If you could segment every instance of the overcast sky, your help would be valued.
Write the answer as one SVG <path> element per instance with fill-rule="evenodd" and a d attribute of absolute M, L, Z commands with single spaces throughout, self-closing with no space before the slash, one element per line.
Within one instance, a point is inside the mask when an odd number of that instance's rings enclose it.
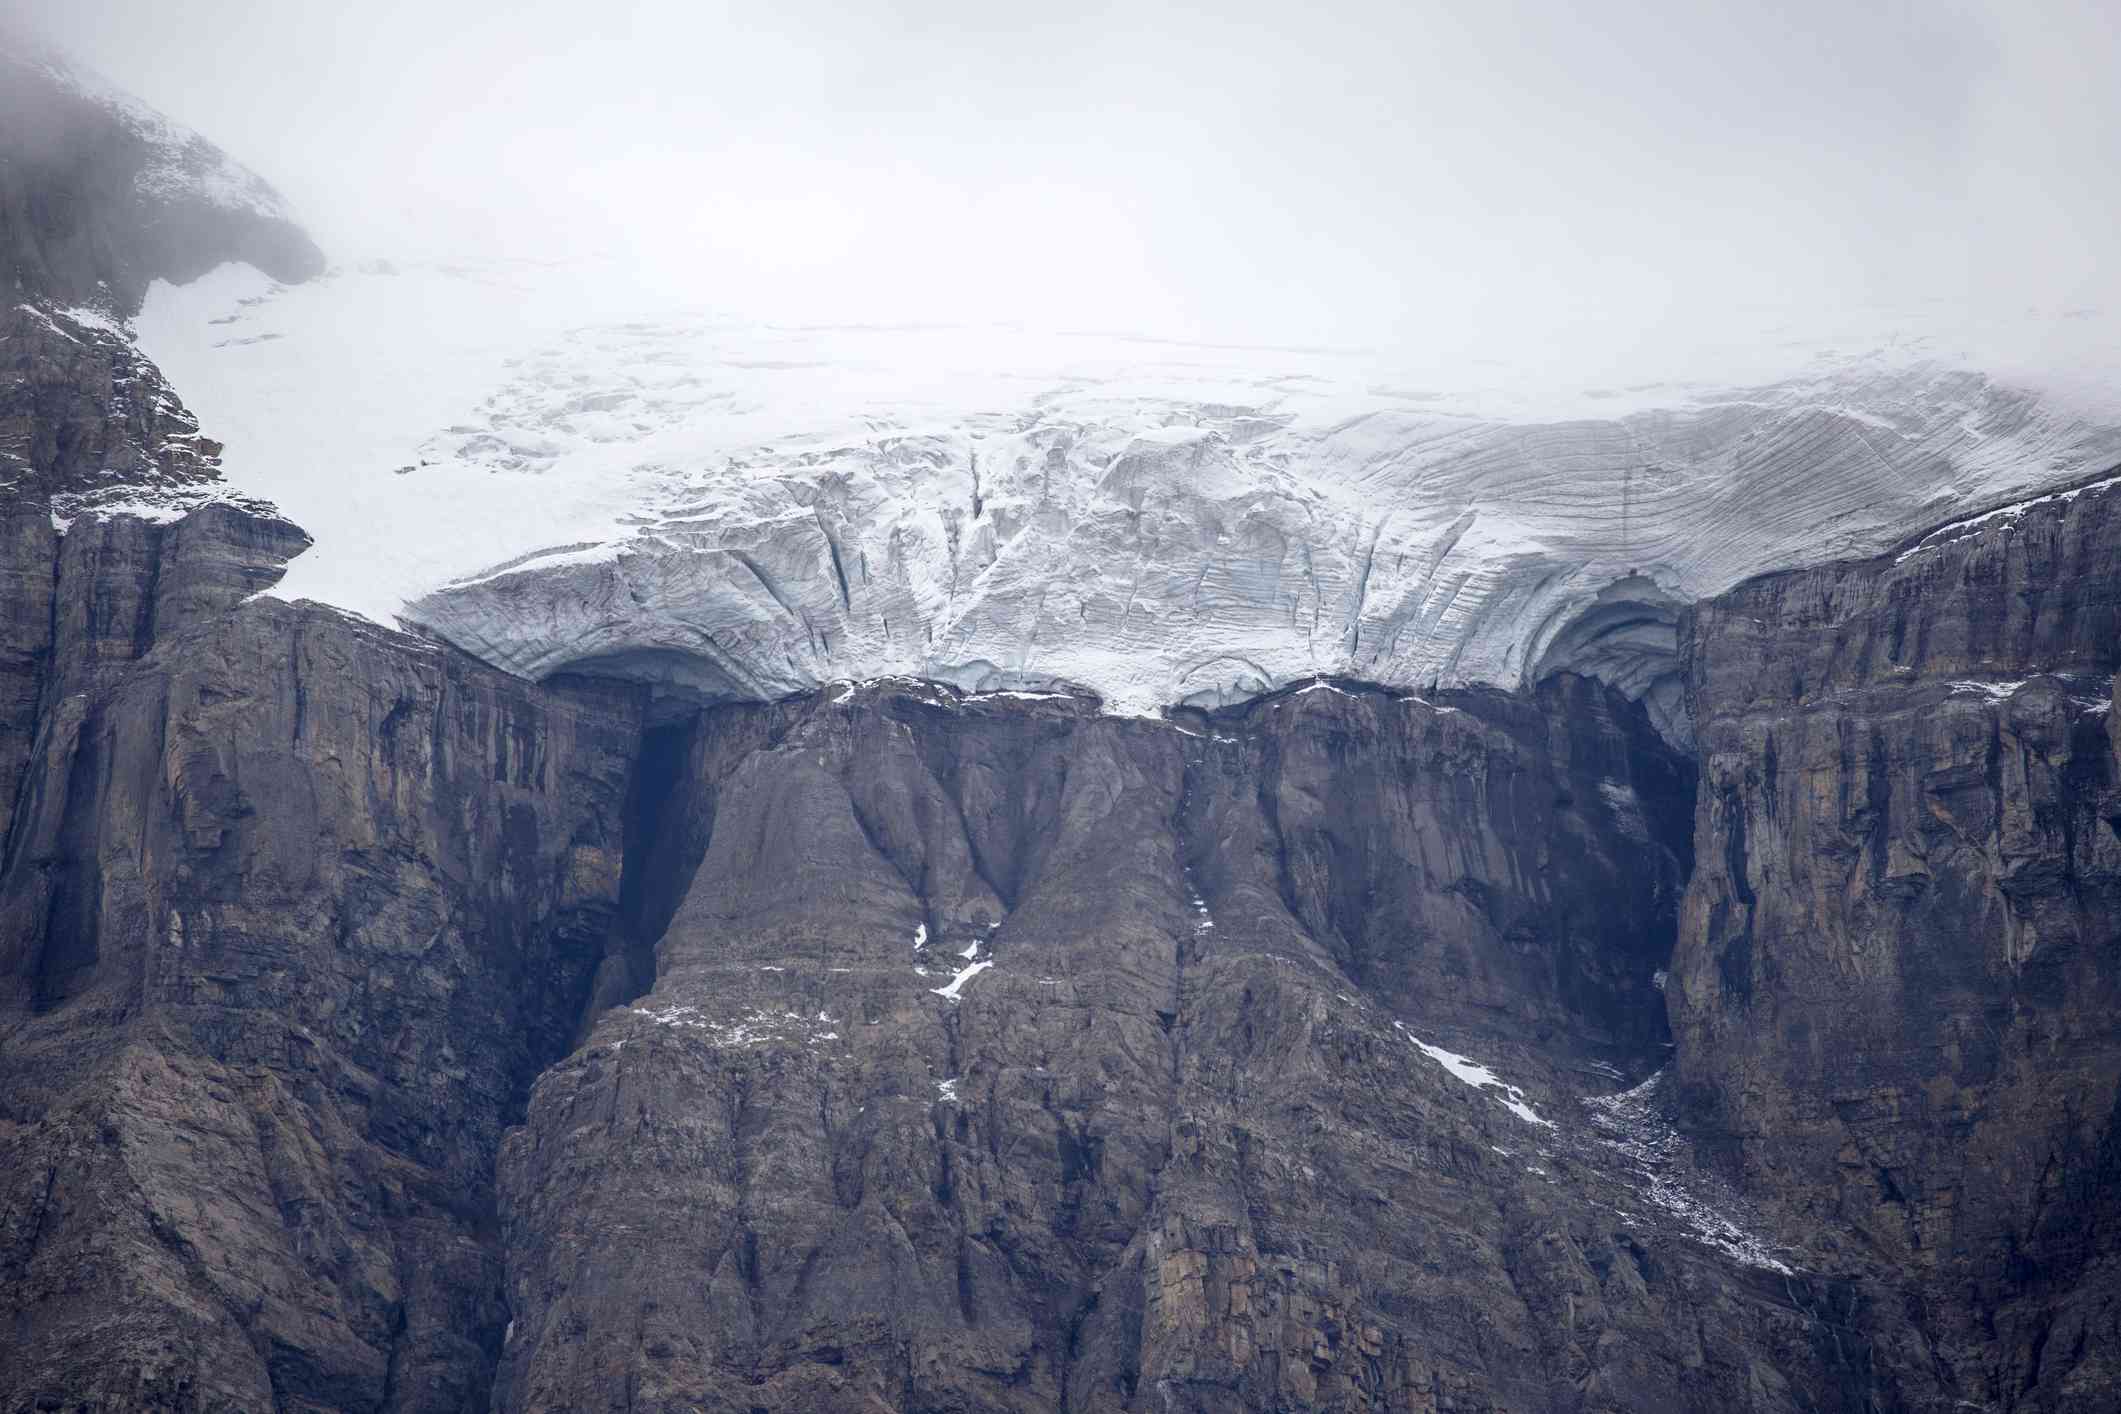
<path fill-rule="evenodd" d="M 527 254 L 595 250 L 682 300 L 783 319 L 1010 320 L 1260 342 L 1436 345 L 1657 340 L 1709 325 L 1758 325 L 1861 307 L 1938 301 L 1954 310 L 2065 308 L 2108 301 L 2121 208 L 2121 52 L 2112 0 L 1730 0 L 1510 0 L 1197 6 L 948 0 L 937 3 L 411 0 L 0 0 L 110 78 L 211 137 L 285 190 L 334 257 L 453 248 Z"/>

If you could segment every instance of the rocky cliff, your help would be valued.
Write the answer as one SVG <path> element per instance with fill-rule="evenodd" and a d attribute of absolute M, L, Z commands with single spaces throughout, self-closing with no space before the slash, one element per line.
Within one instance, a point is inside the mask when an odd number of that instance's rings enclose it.
<path fill-rule="evenodd" d="M 1328 687 L 1182 726 L 1107 718 L 1077 699 L 966 699 L 916 682 L 712 713 L 667 740 L 676 779 L 656 833 L 677 842 L 652 990 L 604 1014 L 582 1048 L 540 1079 L 498 1174 L 515 1315 L 496 1400 L 508 1408 L 1415 1408 L 1439 1398 L 1547 1402 L 1579 1379 L 1645 1398 L 1648 1382 L 1593 1352 L 1609 1328 L 1655 1329 L 1675 1289 L 1624 1282 L 1606 1296 L 1616 1235 L 1589 1217 L 1556 1113 L 1576 1071 L 1600 1076 L 1661 1061 L 1662 1016 L 1653 980 L 1676 921 L 1688 779 L 1634 707 L 1574 680 L 1527 704 L 1485 695 L 1454 705 Z M 1735 1367 L 1693 1372 L 1661 1336 L 1629 1354 L 1700 1398 L 1743 1382 Z M 1423 1047 L 1445 1043 L 1485 1058 L 1520 1089 L 1473 1088 Z M 1596 1192 L 1627 1194 L 1625 1164 L 1590 1167 Z M 1579 1282 L 1581 1317 L 1548 1322 Z"/>
<path fill-rule="evenodd" d="M 2100 667 L 2116 537 L 2102 489 L 1935 538 L 1901 557 L 1751 585 L 1688 616 L 1689 670 L 1704 724 L 1703 778 L 1619 692 L 1563 673 L 1527 693 L 1415 695 L 1325 683 L 1237 708 L 1140 722 L 1066 695 L 972 695 L 910 679 L 658 721 L 631 684 L 521 684 L 447 650 L 319 610 L 237 598 L 288 545 L 244 561 L 214 507 L 164 533 L 162 573 L 196 588 L 122 643 L 109 624 L 142 620 L 123 553 L 57 582 L 47 690 L 0 877 L 7 992 L 9 1401 L 62 1396 L 109 1408 L 1645 1409 L 2098 1408 L 2113 1390 L 2098 1338 L 2110 1307 L 2111 1001 L 2102 987 L 2098 852 L 2112 847 L 2108 696 L 2073 689 Z M 1855 686 L 2004 733 L 2064 720 L 2081 751 L 2059 814 L 2007 767 L 1961 773 L 1983 829 L 2019 813 L 2090 851 L 1986 905 L 1937 907 L 1907 939 L 1806 904 L 1853 942 L 1779 922 L 1832 854 L 1800 830 L 1879 759 L 1731 745 L 1733 723 L 1841 712 Z M 1937 584 L 1901 593 L 1912 677 L 1890 661 L 1882 584 L 1938 575 L 2006 605 L 2057 588 L 2055 631 L 2025 628 L 2061 674 L 1992 692 Z M 1998 834 L 1972 852 L 1927 838 L 1928 889 L 1978 895 L 1988 860 L 2051 856 Z M 2013 982 L 2028 963 L 1981 931 L 2034 900 L 2067 984 Z M 1915 894 L 1858 852 L 1831 904 L 1906 907 Z M 184 572 L 183 545 L 212 543 L 237 576 Z M 2007 1033 L 1977 1054 L 1952 1008 Z M 1748 940 L 1734 944 L 1734 877 L 1751 893 Z"/>
<path fill-rule="evenodd" d="M 623 690 L 537 691 L 327 612 L 263 602 L 170 634 L 101 689 L 52 699 L 40 725 L 0 877 L 0 964 L 8 1083 L 0 1185 L 0 1301 L 8 1307 L 7 1407 L 51 1395 L 73 1408 L 455 1408 L 483 1400 L 503 1311 L 488 1174 L 530 1076 L 564 1050 L 588 991 L 617 898 L 624 798 L 635 735 L 631 697 Z"/>
<path fill-rule="evenodd" d="M 1691 613 L 1688 684 L 1702 730 L 1697 859 L 1670 990 L 1680 1079 L 1705 1146 L 1796 1223 L 1835 1235 L 1836 1245 L 1909 1272 L 1928 1303 L 1934 1357 L 1978 1407 L 2097 1408 L 2116 1399 L 2116 1238 L 2121 1199 L 2121 803 L 2114 671 L 2121 666 L 2121 483 L 2111 481 L 1942 529 L 1885 558 L 1760 579 Z"/>

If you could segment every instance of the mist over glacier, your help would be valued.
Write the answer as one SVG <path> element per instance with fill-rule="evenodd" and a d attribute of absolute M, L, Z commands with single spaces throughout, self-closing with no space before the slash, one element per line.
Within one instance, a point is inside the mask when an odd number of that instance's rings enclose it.
<path fill-rule="evenodd" d="M 899 4 L 847 10 L 822 3 L 424 4 L 138 5 L 125 0 L 10 0 L 8 8 L 156 107 L 208 134 L 282 189 L 336 259 L 607 256 L 597 281 L 737 317 L 799 322 L 1019 323 L 1224 342 L 1375 347 L 1464 366 L 1486 359 L 1587 385 L 1689 374 L 1760 376 L 1700 366 L 1720 351 L 1797 339 L 1868 337 L 1901 314 L 1960 324 L 2112 305 L 2113 186 L 2081 177 L 2121 167 L 2109 16 L 2092 0 L 1899 6 L 1674 7 L 1637 0 L 1589 9 L 1557 3 L 1216 7 Z"/>

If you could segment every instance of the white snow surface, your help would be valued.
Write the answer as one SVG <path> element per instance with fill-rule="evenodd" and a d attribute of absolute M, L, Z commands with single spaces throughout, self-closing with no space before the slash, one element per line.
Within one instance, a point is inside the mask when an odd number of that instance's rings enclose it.
<path fill-rule="evenodd" d="M 1229 700 L 1331 674 L 1416 688 L 1523 680 L 1580 608 L 1633 571 L 1660 593 L 1695 599 L 1763 570 L 1882 550 L 1936 524 L 2047 491 L 2121 463 L 2121 359 L 2106 320 L 2046 321 L 2005 333 L 1872 327 L 1697 361 L 1682 379 L 1566 385 L 1519 370 L 1332 349 L 1236 348 L 1018 329 L 766 327 L 653 304 L 595 265 L 391 265 L 379 261 L 283 289 L 241 265 L 151 293 L 135 334 L 216 440 L 233 489 L 273 501 L 317 540 L 274 592 L 420 623 L 495 665 L 535 679 L 580 664 L 668 680 L 706 696 L 764 696 L 902 674 L 978 691 L 1088 688 L 1119 713 Z"/>
<path fill-rule="evenodd" d="M 963 987 L 981 973 L 995 964 L 990 960 L 972 962 L 956 973 L 949 984 L 944 987 L 929 989 L 935 993 L 954 1003 L 961 999 Z"/>
<path fill-rule="evenodd" d="M 1493 1097 L 1517 1117 L 1529 1123 L 1550 1128 L 1554 1123 L 1541 1117 L 1525 1102 L 1522 1089 L 1504 1081 L 1487 1067 L 1464 1056 L 1424 1042 L 1411 1034 L 1402 1023 L 1394 1022 L 1394 1026 L 1419 1050 L 1442 1065 L 1453 1077 L 1470 1087 L 1481 1091 L 1496 1090 L 1501 1092 Z"/>

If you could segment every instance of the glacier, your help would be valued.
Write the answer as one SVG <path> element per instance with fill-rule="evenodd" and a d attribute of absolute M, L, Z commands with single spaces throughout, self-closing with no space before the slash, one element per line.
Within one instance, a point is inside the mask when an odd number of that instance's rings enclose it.
<path fill-rule="evenodd" d="M 1415 689 L 1524 682 L 1567 667 L 1623 686 L 1677 739 L 1689 734 L 1677 669 L 1683 606 L 1763 571 L 1919 548 L 1931 528 L 2102 475 L 2121 461 L 2120 364 L 2104 321 L 2037 318 L 2025 357 L 1987 356 L 1936 330 L 1784 343 L 1742 368 L 1695 367 L 1686 378 L 1568 387 L 1489 367 L 1409 366 L 1371 351 L 1232 347 L 1014 328 L 766 326 L 633 294 L 592 266 L 366 263 L 284 286 L 240 265 L 150 292 L 134 333 L 219 439 L 232 488 L 273 501 L 317 539 L 275 592 L 404 623 L 526 678 L 591 672 L 647 680 L 675 707 L 903 674 L 970 690 L 1087 690 L 1119 714 L 1224 702 L 1331 676 Z"/>

